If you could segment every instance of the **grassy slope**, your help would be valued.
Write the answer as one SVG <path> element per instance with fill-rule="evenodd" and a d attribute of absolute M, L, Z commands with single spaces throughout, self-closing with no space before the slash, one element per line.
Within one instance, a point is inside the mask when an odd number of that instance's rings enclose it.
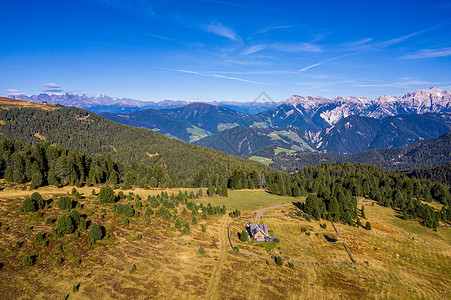
<path fill-rule="evenodd" d="M 266 165 L 270 165 L 270 164 L 274 163 L 271 159 L 259 156 L 250 156 L 248 159 L 252 161 L 255 161 Z"/>
<path fill-rule="evenodd" d="M 378 206 L 366 206 L 366 215 L 373 225 L 372 231 L 341 225 L 337 225 L 351 252 L 357 261 L 357 265 L 329 265 L 324 267 L 304 266 L 297 265 L 292 269 L 286 266 L 278 267 L 272 261 L 233 253 L 228 245 L 226 227 L 233 220 L 226 215 L 201 221 L 198 225 L 191 225 L 191 235 L 183 235 L 172 227 L 167 231 L 165 219 L 153 217 L 150 225 L 146 225 L 142 217 L 138 219 L 132 218 L 129 226 L 122 225 L 122 218 L 114 216 L 108 206 L 96 205 L 90 196 L 90 189 L 78 189 L 89 194 L 83 201 L 84 207 L 82 213 L 94 212 L 90 219 L 105 226 L 110 237 L 90 247 L 85 231 L 79 239 L 70 234 L 60 241 L 51 241 L 48 249 L 33 243 L 35 232 L 48 232 L 51 226 L 43 224 L 47 216 L 55 217 L 63 212 L 51 208 L 46 211 L 46 217 L 40 218 L 33 214 L 18 214 L 18 208 L 26 191 L 6 189 L 0 192 L 0 222 L 11 229 L 3 231 L 0 241 L 0 262 L 5 264 L 0 271 L 0 292 L 4 298 L 61 298 L 68 294 L 75 298 L 125 298 L 144 299 L 153 296 L 160 298 L 253 298 L 263 299 L 286 298 L 393 298 L 402 299 L 406 297 L 430 299 L 450 298 L 451 270 L 446 268 L 451 262 L 451 249 L 450 228 L 441 226 L 436 233 L 420 225 L 415 221 L 404 221 L 397 218 L 391 209 Z M 347 256 L 340 243 L 327 243 L 321 234 L 335 235 L 329 223 L 326 229 L 321 229 L 318 222 L 287 218 L 283 219 L 263 219 L 273 234 L 281 239 L 279 248 L 272 249 L 284 257 L 311 261 L 346 260 Z M 245 215 L 259 207 L 289 202 L 290 198 L 270 195 L 260 191 L 231 191 L 228 198 L 202 198 L 199 202 L 212 202 L 217 205 L 225 203 L 229 208 L 240 207 Z M 45 253 L 32 268 L 22 268 L 21 261 L 24 253 Z M 237 232 L 243 229 L 238 221 L 232 229 L 232 240 L 238 244 Z M 244 246 L 257 253 L 267 253 L 256 243 Z M 295 208 L 283 208 L 278 211 L 268 211 L 266 215 L 279 215 Z M 301 226 L 307 226 L 313 235 L 307 236 L 300 231 Z M 62 265 L 56 266 L 55 259 L 62 256 L 67 260 Z M 16 249 L 11 245 L 18 240 L 24 241 L 22 248 Z M 47 200 L 52 193 L 51 188 L 41 189 Z M 56 253 L 57 243 L 65 244 L 63 253 Z M 104 220 L 97 216 L 103 207 L 107 212 Z M 79 293 L 72 293 L 72 286 L 80 283 Z M 197 251 L 201 245 L 208 253 L 201 256 Z M 24 228 L 28 225 L 34 227 L 30 233 L 25 233 Z M 53 194 L 64 193 L 66 189 L 54 189 Z M 130 268 L 134 263 L 137 267 L 136 273 L 130 273 Z M 140 241 L 133 239 L 140 232 L 144 237 Z M 204 234 L 200 229 L 203 223 L 208 231 Z M 75 262 L 79 257 L 83 261 L 79 266 Z M 15 193 L 21 193 L 19 198 L 14 197 Z M 142 196 L 141 190 L 134 190 Z M 153 193 L 161 191 L 147 191 Z"/>

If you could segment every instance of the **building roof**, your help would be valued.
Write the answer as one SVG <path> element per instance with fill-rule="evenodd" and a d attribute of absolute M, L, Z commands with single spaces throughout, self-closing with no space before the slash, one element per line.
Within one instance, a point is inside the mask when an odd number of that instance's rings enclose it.
<path fill-rule="evenodd" d="M 268 233 L 267 225 L 265 224 L 248 224 L 249 226 L 249 232 L 252 238 L 258 231 L 262 232 L 265 237 L 268 236 L 269 236 Z"/>

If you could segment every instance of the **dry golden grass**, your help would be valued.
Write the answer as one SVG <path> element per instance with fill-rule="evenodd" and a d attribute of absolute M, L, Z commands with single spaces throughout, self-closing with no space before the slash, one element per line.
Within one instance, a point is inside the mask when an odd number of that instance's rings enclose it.
<path fill-rule="evenodd" d="M 2 97 L 0 97 L 0 108 L 7 109 L 14 107 L 25 108 L 34 108 L 46 110 L 54 110 L 59 108 L 53 104 L 43 103 L 30 102 L 26 101 L 18 100 Z"/>
<path fill-rule="evenodd" d="M 0 191 L 0 262 L 4 264 L 0 271 L 0 298 L 7 299 L 60 299 L 69 294 L 74 299 L 202 299 L 337 299 L 387 298 L 394 299 L 449 299 L 451 279 L 451 228 L 442 224 L 436 232 L 421 226 L 416 220 L 405 221 L 398 218 L 393 210 L 375 205 L 365 207 L 366 214 L 373 227 L 372 231 L 336 224 L 358 265 L 343 265 L 279 267 L 270 259 L 251 257 L 231 251 L 227 238 L 227 225 L 233 220 L 228 216 L 210 217 L 196 225 L 191 224 L 191 234 L 185 235 L 173 227 L 175 223 L 154 215 L 148 225 L 143 218 L 131 218 L 128 226 L 122 224 L 122 217 L 114 214 L 110 206 L 97 204 L 91 194 L 92 187 L 77 188 L 86 198 L 79 201 L 84 205 L 80 212 L 89 215 L 88 219 L 104 226 L 109 237 L 91 246 L 89 242 L 88 231 L 82 231 L 80 238 L 71 234 L 59 240 L 50 239 L 49 248 L 33 242 L 36 232 L 50 232 L 52 226 L 44 223 L 47 217 L 56 218 L 64 213 L 53 207 L 45 210 L 42 218 L 35 213 L 19 214 L 19 206 L 25 196 L 34 192 L 16 190 L 9 188 Z M 326 241 L 323 235 L 337 237 L 328 221 L 326 230 L 320 227 L 321 222 L 286 217 L 281 219 L 262 218 L 262 223 L 268 224 L 270 231 L 282 241 L 272 251 L 284 257 L 311 262 L 349 259 L 340 242 L 332 243 Z M 236 235 L 244 223 L 239 221 L 232 228 L 234 243 L 240 244 L 240 248 L 262 254 L 269 253 L 256 243 L 240 243 Z M 46 200 L 71 191 L 72 187 L 56 188 L 46 187 L 38 190 Z M 29 268 L 22 267 L 22 258 L 26 253 L 39 255 L 37 263 Z M 269 212 L 264 215 L 277 215 L 296 211 L 294 207 L 283 207 Z M 144 200 L 146 194 L 160 194 L 161 190 L 134 190 Z M 178 216 L 191 221 L 191 214 L 182 215 L 180 206 Z M 16 241 L 24 241 L 23 247 L 17 249 L 13 246 Z M 311 232 L 310 237 L 300 231 L 303 225 Z M 203 256 L 197 252 L 201 245 L 208 251 Z M 81 283 L 78 293 L 72 293 L 72 286 Z M 58 257 L 66 258 L 62 265 L 55 264 Z M 106 218 L 100 219 L 101 209 L 105 209 Z M 59 245 L 65 246 L 62 253 L 56 252 Z M 134 239 L 137 233 L 143 234 L 142 240 Z M 129 272 L 133 264 L 137 267 L 136 273 Z M 24 232 L 26 226 L 34 227 L 29 233 Z M 241 191 L 234 191 L 235 203 Z M 243 192 L 243 199 L 249 199 L 249 193 Z M 206 233 L 201 231 L 202 224 L 206 225 Z M 168 191 L 177 193 L 179 188 Z M 80 266 L 75 262 L 81 258 Z M 366 199 L 364 204 L 372 203 Z M 171 228 L 166 228 L 169 221 Z"/>

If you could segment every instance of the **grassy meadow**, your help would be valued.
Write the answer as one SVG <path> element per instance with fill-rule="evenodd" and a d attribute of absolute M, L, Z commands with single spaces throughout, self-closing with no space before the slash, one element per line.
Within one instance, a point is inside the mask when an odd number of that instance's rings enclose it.
<path fill-rule="evenodd" d="M 276 266 L 273 259 L 259 258 L 233 252 L 228 242 L 227 227 L 233 219 L 227 215 L 209 216 L 206 220 L 199 218 L 199 224 L 193 224 L 191 212 L 182 215 L 183 203 L 177 209 L 177 216 L 190 222 L 192 232 L 185 234 L 174 226 L 174 220 L 155 215 L 150 217 L 150 222 L 145 222 L 143 206 L 140 217 L 131 217 L 128 225 L 123 225 L 123 216 L 113 212 L 110 205 L 96 203 L 96 197 L 91 195 L 92 187 L 76 189 L 82 194 L 80 213 L 88 216 L 88 220 L 105 227 L 106 237 L 91 246 L 87 229 L 56 239 L 50 234 L 53 224 L 46 224 L 47 218 L 55 219 L 67 212 L 56 209 L 54 202 L 40 213 L 21 213 L 19 208 L 25 196 L 31 195 L 35 191 L 6 187 L 0 193 L 0 281 L 0 299 L 63 299 L 150 299 L 302 299 L 307 298 L 338 299 L 447 299 L 451 298 L 451 226 L 442 223 L 436 232 L 422 226 L 415 220 L 401 220 L 395 211 L 365 200 L 358 205 L 365 205 L 365 213 L 372 226 L 372 230 L 336 224 L 343 240 L 337 236 L 330 222 L 309 220 L 300 217 L 263 218 L 261 222 L 267 224 L 272 235 L 280 239 L 279 243 L 240 242 L 238 235 L 247 220 L 240 220 L 231 227 L 231 239 L 242 251 L 266 255 L 279 255 L 284 258 L 308 262 L 350 261 L 341 241 L 346 243 L 357 264 L 315 266 L 293 265 Z M 229 196 L 195 199 L 196 203 L 225 205 L 229 211 L 239 208 L 243 215 L 255 215 L 258 209 L 302 200 L 272 195 L 260 190 L 229 191 Z M 37 189 L 46 201 L 71 191 L 72 187 L 57 188 L 46 187 Z M 266 211 L 264 216 L 281 215 L 298 211 L 293 205 Z M 140 195 L 141 200 L 162 191 L 133 189 L 132 193 Z M 36 263 L 30 267 L 23 267 L 22 261 L 25 254 L 36 255 Z M 48 247 L 33 240 L 38 232 L 47 233 Z M 134 200 L 121 199 L 119 203 L 134 204 Z M 178 193 L 179 189 L 171 189 L 167 193 Z M 201 246 L 206 250 L 205 254 L 198 253 Z M 97 194 L 101 187 L 94 187 Z M 139 233 L 143 239 L 136 238 Z M 328 241 L 325 236 L 336 242 Z M 136 265 L 136 271 L 130 271 Z M 319 226 L 326 223 L 326 228 Z"/>

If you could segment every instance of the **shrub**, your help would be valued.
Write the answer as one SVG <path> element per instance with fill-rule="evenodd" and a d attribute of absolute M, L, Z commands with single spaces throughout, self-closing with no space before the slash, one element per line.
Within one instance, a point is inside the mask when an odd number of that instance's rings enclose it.
<path fill-rule="evenodd" d="M 75 228 L 74 223 L 71 217 L 67 215 L 64 215 L 60 217 L 57 222 L 57 232 L 59 232 L 63 234 L 68 234 L 73 233 Z"/>
<path fill-rule="evenodd" d="M 83 230 L 87 229 L 87 223 L 86 218 L 82 217 L 80 217 L 79 227 L 82 231 Z"/>
<path fill-rule="evenodd" d="M 206 229 L 205 225 L 202 225 L 202 232 L 206 232 Z"/>
<path fill-rule="evenodd" d="M 32 197 L 26 197 L 24 201 L 22 203 L 20 210 L 24 212 L 34 212 L 40 209 L 44 208 L 45 204 L 42 197 L 38 192 L 34 192 L 31 196 Z"/>
<path fill-rule="evenodd" d="M 175 222 L 175 228 L 181 228 L 182 226 L 182 225 L 181 221 L 178 217 Z"/>
<path fill-rule="evenodd" d="M 33 212 L 37 211 L 37 207 L 35 203 L 30 199 L 32 198 L 26 197 L 24 201 L 22 202 L 21 206 L 20 211 L 25 212 Z"/>
<path fill-rule="evenodd" d="M 72 210 L 69 214 L 69 215 L 73 220 L 76 227 L 78 227 L 80 223 L 81 217 L 81 216 L 77 210 Z"/>
<path fill-rule="evenodd" d="M 125 217 L 123 220 L 123 224 L 125 225 L 129 225 L 129 221 L 128 218 Z"/>
<path fill-rule="evenodd" d="M 193 224 L 198 224 L 198 218 L 195 216 L 193 216 L 192 221 Z"/>
<path fill-rule="evenodd" d="M 38 243 L 42 243 L 44 242 L 44 238 L 42 234 L 39 232 L 38 232 L 35 237 L 35 242 Z"/>
<path fill-rule="evenodd" d="M 371 225 L 369 221 L 367 221 L 365 227 L 366 230 L 371 230 L 372 229 Z"/>
<path fill-rule="evenodd" d="M 35 261 L 35 257 L 29 255 L 25 255 L 23 259 L 23 266 L 28 267 L 32 266 L 33 264 L 34 266 Z"/>
<path fill-rule="evenodd" d="M 50 217 L 48 217 L 45 222 L 45 224 L 52 224 L 53 223 L 53 219 Z"/>
<path fill-rule="evenodd" d="M 23 243 L 21 242 L 16 241 L 16 243 L 14 245 L 15 248 L 20 248 L 21 247 Z"/>
<path fill-rule="evenodd" d="M 190 225 L 188 221 L 186 221 L 185 220 L 184 225 L 183 233 L 188 234 L 190 233 Z"/>
<path fill-rule="evenodd" d="M 59 265 L 61 265 L 63 262 L 64 261 L 63 258 L 59 258 L 56 260 L 56 264 Z"/>
<path fill-rule="evenodd" d="M 136 267 L 133 263 L 133 267 L 132 265 L 130 272 L 133 273 L 135 272 L 137 268 Z"/>
<path fill-rule="evenodd" d="M 34 192 L 31 196 L 32 202 L 33 200 L 36 204 L 38 209 L 40 209 L 44 208 L 45 204 L 43 199 L 42 197 L 38 192 Z"/>
<path fill-rule="evenodd" d="M 101 227 L 95 223 L 91 226 L 91 228 L 89 234 L 91 238 L 95 241 L 100 240 L 103 238 L 103 233 Z"/>
<path fill-rule="evenodd" d="M 283 265 L 283 261 L 281 257 L 280 256 L 276 256 L 275 259 L 275 261 L 276 265 L 281 266 Z"/>
<path fill-rule="evenodd" d="M 246 230 L 247 229 L 243 229 L 243 230 L 240 234 L 240 240 L 243 242 L 245 242 L 249 240 L 248 234 Z"/>
<path fill-rule="evenodd" d="M 78 285 L 73 285 L 72 291 L 73 293 L 77 293 L 79 289 L 80 285 L 80 283 L 76 284 Z"/>
<path fill-rule="evenodd" d="M 114 193 L 114 190 L 110 187 L 102 187 L 100 190 L 98 197 L 98 201 L 101 203 L 114 203 L 116 199 L 116 197 Z"/>
<path fill-rule="evenodd" d="M 121 213 L 125 215 L 123 216 L 129 217 L 133 217 L 135 214 L 135 212 L 132 206 L 128 203 L 124 205 L 120 204 L 118 204 L 116 210 L 117 213 Z"/>
<path fill-rule="evenodd" d="M 154 210 L 150 207 L 147 207 L 145 214 L 146 217 L 149 217 L 154 214 Z"/>
<path fill-rule="evenodd" d="M 68 210 L 72 209 L 72 201 L 69 197 L 65 196 L 60 196 L 57 202 L 57 207 L 61 210 Z"/>
<path fill-rule="evenodd" d="M 142 235 L 141 234 L 137 234 L 136 236 L 136 240 L 141 240 L 142 239 Z"/>
<path fill-rule="evenodd" d="M 301 227 L 301 232 L 303 233 L 307 231 L 307 230 L 305 227 Z"/>
<path fill-rule="evenodd" d="M 204 249 L 206 248 L 200 247 L 198 251 L 200 254 L 206 254 L 207 251 Z"/>

